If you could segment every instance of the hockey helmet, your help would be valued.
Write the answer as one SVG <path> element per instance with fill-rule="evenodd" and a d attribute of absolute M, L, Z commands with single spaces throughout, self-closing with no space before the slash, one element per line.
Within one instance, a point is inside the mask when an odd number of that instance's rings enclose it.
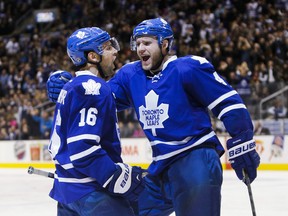
<path fill-rule="evenodd" d="M 103 43 L 108 42 L 106 41 L 111 41 L 113 47 L 118 51 L 120 50 L 119 44 L 115 38 L 111 38 L 109 34 L 101 29 L 97 27 L 89 27 L 87 28 L 82 28 L 77 30 L 68 38 L 67 45 L 67 53 L 70 58 L 75 66 L 79 66 L 84 64 L 87 62 L 87 58 L 86 53 L 89 51 L 95 51 L 97 54 L 102 55 L 103 53 Z"/>
<path fill-rule="evenodd" d="M 169 23 L 162 18 L 156 18 L 154 19 L 150 19 L 142 21 L 142 22 L 135 27 L 133 31 L 133 35 L 131 36 L 130 45 L 132 51 L 136 51 L 136 41 L 137 37 L 146 36 L 155 36 L 157 37 L 159 46 L 161 45 L 164 39 L 168 39 L 169 43 L 169 50 L 171 49 L 174 37 L 173 36 L 173 32 L 171 27 Z"/>

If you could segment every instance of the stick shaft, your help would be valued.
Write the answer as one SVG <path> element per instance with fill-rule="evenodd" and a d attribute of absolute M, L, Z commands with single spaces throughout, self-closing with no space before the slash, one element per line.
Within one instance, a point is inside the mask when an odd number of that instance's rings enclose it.
<path fill-rule="evenodd" d="M 247 185 L 249 196 L 251 207 L 252 212 L 253 216 L 256 216 L 256 213 L 254 201 L 251 187 L 250 183 Z"/>
<path fill-rule="evenodd" d="M 31 174 L 35 174 L 40 175 L 51 178 L 54 178 L 54 173 L 48 172 L 43 170 L 37 169 L 31 166 L 28 168 L 28 173 Z"/>
<path fill-rule="evenodd" d="M 248 191 L 250 203 L 251 207 L 252 213 L 253 216 L 256 216 L 256 213 L 254 201 L 252 191 L 250 179 L 246 171 L 243 169 L 244 180 L 246 183 Z"/>

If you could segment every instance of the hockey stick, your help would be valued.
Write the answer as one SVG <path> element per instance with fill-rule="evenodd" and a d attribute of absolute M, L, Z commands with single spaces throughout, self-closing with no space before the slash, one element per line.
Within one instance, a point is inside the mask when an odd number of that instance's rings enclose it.
<path fill-rule="evenodd" d="M 254 201 L 252 192 L 250 179 L 246 171 L 243 168 L 242 173 L 243 171 L 243 177 L 244 175 L 243 181 L 247 186 L 249 196 L 250 202 L 252 213 L 253 216 L 256 216 L 256 213 Z"/>
<path fill-rule="evenodd" d="M 29 174 L 35 174 L 40 175 L 51 178 L 54 178 L 54 173 L 49 172 L 37 169 L 31 166 L 29 166 L 28 171 Z M 148 174 L 147 170 L 143 170 L 142 177 L 143 178 Z"/>
<path fill-rule="evenodd" d="M 54 178 L 54 173 L 49 172 L 37 169 L 31 166 L 29 166 L 28 171 L 29 174 L 35 174 L 40 175 L 51 178 Z"/>

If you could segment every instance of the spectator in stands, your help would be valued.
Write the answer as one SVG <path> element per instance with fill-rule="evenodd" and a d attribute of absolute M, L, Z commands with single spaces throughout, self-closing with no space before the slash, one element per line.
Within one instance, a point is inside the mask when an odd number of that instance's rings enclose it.
<path fill-rule="evenodd" d="M 5 46 L 7 53 L 7 54 L 11 56 L 14 55 L 20 51 L 20 46 L 18 40 L 15 36 L 14 36 L 10 38 Z"/>
<path fill-rule="evenodd" d="M 240 56 L 239 56 L 241 61 L 244 62 L 250 66 L 251 66 L 250 61 L 251 44 L 250 43 L 247 38 L 243 36 L 239 36 L 237 46 L 237 48 L 239 52 Z"/>
<path fill-rule="evenodd" d="M 125 123 L 121 121 L 117 124 L 119 125 L 121 138 L 129 138 L 133 136 L 135 128 L 135 124 L 134 126 L 135 123 L 131 121 L 124 124 Z"/>
<path fill-rule="evenodd" d="M 141 129 L 141 125 L 137 122 L 135 122 L 134 125 L 134 131 L 132 137 L 135 138 L 142 138 L 146 137 L 144 132 L 142 128 Z"/>
<path fill-rule="evenodd" d="M 270 135 L 270 131 L 269 128 L 263 127 L 262 122 L 261 120 L 258 120 L 254 122 L 254 134 L 257 135 Z"/>
<path fill-rule="evenodd" d="M 20 134 L 20 138 L 23 140 L 28 140 L 30 139 L 32 134 L 31 132 L 26 118 L 22 118 L 21 123 Z"/>
<path fill-rule="evenodd" d="M 8 73 L 7 74 L 7 69 L 5 68 L 3 68 L 1 73 L 0 76 L 0 96 L 5 96 L 5 93 L 6 95 L 9 88 L 8 85 L 10 77 Z"/>
<path fill-rule="evenodd" d="M 40 115 L 38 109 L 33 109 L 31 113 L 33 117 L 34 120 L 39 123 L 40 131 L 41 135 L 40 138 L 43 139 L 49 139 L 50 135 L 50 132 L 52 128 L 53 122 L 52 118 L 47 111 L 43 110 Z"/>
<path fill-rule="evenodd" d="M 267 118 L 275 118 L 273 119 L 278 120 L 280 118 L 285 118 L 287 114 L 287 109 L 284 105 L 283 100 L 281 99 L 276 98 L 274 101 L 273 105 L 268 108 L 267 110 L 267 114 L 268 114 Z"/>
<path fill-rule="evenodd" d="M 237 72 L 236 70 L 237 78 L 237 84 L 236 89 L 239 94 L 244 101 L 245 105 L 250 104 L 251 100 L 251 84 L 250 86 L 252 72 L 250 70 L 248 67 L 247 63 L 245 61 L 238 65 L 237 68 Z"/>
<path fill-rule="evenodd" d="M 268 60 L 267 65 L 268 79 L 268 83 L 269 91 L 272 93 L 276 91 L 277 90 L 277 86 L 276 79 L 277 78 L 275 69 L 274 68 L 274 62 L 272 60 Z"/>
<path fill-rule="evenodd" d="M 105 27 L 112 35 L 118 35 L 121 42 L 121 50 L 117 62 L 117 69 L 124 64 L 136 60 L 137 56 L 129 48 L 129 37 L 133 27 L 142 20 L 157 15 L 161 16 L 169 21 L 175 30 L 175 42 L 172 50 L 179 56 L 190 54 L 206 56 L 233 87 L 237 84 L 236 67 L 245 61 L 252 72 L 249 85 L 252 89 L 253 102 L 251 105 L 256 106 L 261 99 L 280 89 L 279 80 L 286 86 L 288 82 L 287 64 L 288 60 L 288 32 L 286 26 L 288 22 L 288 8 L 284 1 L 253 0 L 243 1 L 206 1 L 204 8 L 204 3 L 200 1 L 173 1 L 167 2 L 158 0 L 154 1 L 146 1 L 147 5 L 139 4 L 140 1 L 120 1 L 116 0 L 102 1 L 88 1 L 84 4 L 78 0 L 64 1 L 30 1 L 10 1 L 6 0 L 0 4 L 0 99 L 6 97 L 5 104 L 15 103 L 10 89 L 14 89 L 13 94 L 29 94 L 32 106 L 38 105 L 46 100 L 47 96 L 41 97 L 43 89 L 50 72 L 61 68 L 71 72 L 71 63 L 65 52 L 65 38 L 78 26 L 87 26 L 96 25 Z M 59 20 L 54 23 L 44 24 L 46 32 L 42 32 L 40 28 L 33 23 L 28 23 L 29 29 L 25 25 L 16 27 L 20 34 L 15 34 L 11 31 L 18 18 L 33 9 L 39 9 L 41 4 L 42 9 L 55 7 L 60 9 Z M 257 77 L 257 72 L 260 84 L 255 87 L 251 78 Z M 116 6 L 106 13 L 109 5 Z M 260 70 L 254 68 L 256 64 L 261 64 Z M 248 84 L 247 79 L 239 84 Z M 31 133 L 40 133 L 35 130 L 31 130 Z M 128 120 L 123 127 L 127 127 Z M 123 12 L 123 7 L 128 9 Z M 19 86 L 22 92 L 18 92 Z M 96 8 L 96 12 L 91 10 Z"/>

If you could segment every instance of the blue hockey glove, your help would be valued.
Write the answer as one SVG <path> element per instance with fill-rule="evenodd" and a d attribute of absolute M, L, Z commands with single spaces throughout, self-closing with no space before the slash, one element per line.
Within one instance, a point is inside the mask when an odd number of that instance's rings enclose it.
<path fill-rule="evenodd" d="M 256 148 L 256 144 L 254 140 L 253 139 L 253 133 L 250 129 L 232 138 L 227 141 L 228 155 L 229 160 L 233 169 L 235 170 L 237 177 L 241 180 L 246 184 L 245 179 L 243 175 L 243 170 L 245 170 L 248 175 L 249 178 L 251 183 L 256 178 L 257 174 L 257 167 L 259 166 L 260 162 L 260 158 L 258 154 L 255 149 Z"/>
<path fill-rule="evenodd" d="M 71 79 L 72 79 L 72 74 L 66 71 L 61 71 L 61 70 L 52 73 L 49 78 L 46 85 L 47 89 L 48 97 L 51 101 L 56 103 L 61 90 L 66 83 Z"/>
<path fill-rule="evenodd" d="M 112 179 L 109 183 L 107 187 L 108 190 L 114 194 L 122 196 L 131 201 L 137 201 L 140 193 L 143 191 L 144 187 L 144 181 L 142 177 L 143 170 L 140 167 L 134 166 L 133 167 L 127 164 L 121 163 L 117 163 L 117 170 L 112 177 Z"/>

